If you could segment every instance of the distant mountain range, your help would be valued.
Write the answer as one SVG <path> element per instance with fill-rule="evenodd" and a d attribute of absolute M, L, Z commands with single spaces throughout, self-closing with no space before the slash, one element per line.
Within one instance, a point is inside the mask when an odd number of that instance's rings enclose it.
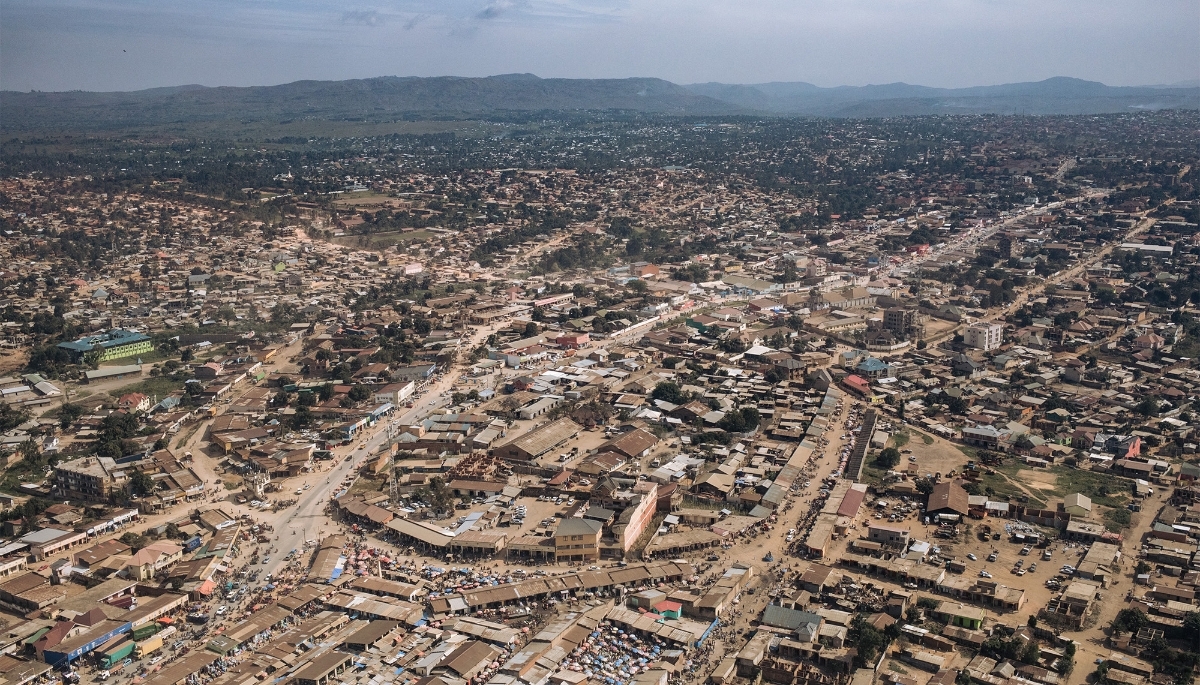
<path fill-rule="evenodd" d="M 761 115 L 844 117 L 877 117 L 938 114 L 1087 114 L 1173 108 L 1200 108 L 1200 87 L 1189 85 L 1121 87 L 1063 77 L 1037 82 L 955 89 L 932 88 L 901 83 L 855 87 L 824 88 L 805 83 L 771 83 L 748 85 L 712 83 L 680 85 L 656 78 L 604 79 L 543 79 L 528 73 L 478 78 L 440 77 L 387 77 L 339 81 L 304 81 L 264 87 L 208 87 L 193 85 L 128 92 L 0 92 L 0 131 L 7 135 L 40 131 L 109 131 L 145 127 L 186 129 L 198 123 L 249 122 L 277 125 L 301 120 L 383 122 L 404 118 L 466 118 L 513 112 L 562 111 L 625 111 L 694 116 Z"/>
<path fill-rule="evenodd" d="M 745 108 L 779 114 L 839 117 L 875 117 L 940 114 L 1091 114 L 1174 108 L 1200 108 L 1200 88 L 1193 86 L 1110 87 L 1101 83 L 1057 76 L 1043 81 L 952 89 L 936 88 L 900 83 L 854 87 L 848 86 L 825 88 L 802 82 L 779 82 L 751 85 L 734 85 L 715 83 L 686 85 L 690 91 Z"/>

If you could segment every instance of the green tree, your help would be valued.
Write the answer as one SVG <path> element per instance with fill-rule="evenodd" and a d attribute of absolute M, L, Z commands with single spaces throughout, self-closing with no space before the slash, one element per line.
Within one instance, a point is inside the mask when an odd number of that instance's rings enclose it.
<path fill-rule="evenodd" d="M 291 417 L 290 424 L 293 430 L 298 430 L 306 428 L 311 425 L 314 419 L 312 414 L 308 407 L 297 407 L 295 414 Z"/>
<path fill-rule="evenodd" d="M 15 428 L 28 421 L 31 417 L 30 411 L 24 407 L 16 407 L 6 404 L 0 403 L 0 432 L 6 432 Z"/>
<path fill-rule="evenodd" d="M 674 404 L 684 404 L 688 399 L 683 392 L 679 384 L 673 381 L 662 381 L 657 384 L 651 394 L 652 399 L 656 400 L 660 400 Z"/>
<path fill-rule="evenodd" d="M 89 351 L 84 354 L 82 360 L 83 364 L 92 369 L 97 369 L 99 366 L 103 352 L 95 349 Z"/>
<path fill-rule="evenodd" d="M 143 471 L 135 470 L 130 477 L 129 487 L 132 492 L 140 497 L 149 494 L 154 491 L 155 485 L 153 479 Z"/>
<path fill-rule="evenodd" d="M 1145 396 L 1137 405 L 1136 410 L 1138 413 L 1146 417 L 1155 416 L 1159 413 L 1159 403 L 1153 396 Z"/>
<path fill-rule="evenodd" d="M 148 541 L 146 537 L 131 531 L 125 533 L 119 538 L 121 542 L 131 547 L 135 552 L 146 546 Z"/>
<path fill-rule="evenodd" d="M 371 392 L 365 385 L 354 385 L 349 392 L 348 395 L 351 400 L 355 402 L 361 402 L 371 397 Z"/>
<path fill-rule="evenodd" d="M 1035 640 L 1031 640 L 1022 650 L 1018 658 L 1022 662 L 1033 665 L 1037 665 L 1040 658 L 1040 650 L 1038 644 Z"/>
<path fill-rule="evenodd" d="M 744 407 L 744 408 L 732 410 L 726 413 L 724 417 L 718 422 L 718 426 L 727 432 L 734 433 L 748 432 L 757 429 L 761 420 L 761 416 L 757 409 L 753 407 Z"/>
<path fill-rule="evenodd" d="M 1120 610 L 1110 625 L 1111 630 L 1115 632 L 1130 633 L 1135 633 L 1139 630 L 1147 626 L 1149 622 L 1145 614 L 1141 610 L 1132 608 Z"/>
<path fill-rule="evenodd" d="M 21 442 L 18 448 L 18 452 L 21 456 L 21 460 L 31 468 L 40 468 L 43 464 L 43 457 L 39 444 L 32 438 L 28 438 Z"/>
<path fill-rule="evenodd" d="M 60 406 L 59 413 L 59 423 L 61 428 L 65 429 L 69 428 L 72 424 L 82 416 L 84 412 L 84 408 L 80 405 L 68 402 Z"/>
<path fill-rule="evenodd" d="M 901 452 L 894 447 L 887 447 L 878 454 L 876 461 L 881 468 L 892 468 L 899 464 L 901 460 Z"/>
<path fill-rule="evenodd" d="M 436 510 L 442 511 L 449 510 L 452 504 L 453 495 L 443 479 L 439 477 L 435 477 L 430 480 L 428 487 L 421 490 L 421 498 L 427 502 Z"/>
<path fill-rule="evenodd" d="M 886 650 L 890 642 L 888 636 L 867 622 L 863 616 L 859 613 L 852 622 L 847 636 L 852 644 L 856 647 L 857 653 L 854 659 L 855 668 L 866 668 L 874 665 L 880 653 Z"/>

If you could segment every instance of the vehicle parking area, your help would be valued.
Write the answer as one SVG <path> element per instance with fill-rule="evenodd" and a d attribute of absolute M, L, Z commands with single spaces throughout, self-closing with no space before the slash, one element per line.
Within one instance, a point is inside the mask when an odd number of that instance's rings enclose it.
<path fill-rule="evenodd" d="M 963 565 L 962 577 L 985 580 L 1025 591 L 1025 604 L 1018 615 L 1034 615 L 1052 599 L 1058 596 L 1071 575 L 1062 571 L 1064 566 L 1076 567 L 1089 548 L 1086 544 L 1062 540 L 1055 534 L 1045 548 L 1030 542 L 1016 541 L 1005 529 L 1005 519 L 989 519 L 981 521 L 970 520 L 959 526 L 960 533 L 956 539 L 926 537 L 929 541 L 940 549 L 940 558 L 944 561 L 952 560 Z M 982 539 L 983 526 L 991 526 L 986 541 Z M 1001 539 L 994 539 L 998 533 Z M 1049 558 L 1044 557 L 1048 550 Z"/>

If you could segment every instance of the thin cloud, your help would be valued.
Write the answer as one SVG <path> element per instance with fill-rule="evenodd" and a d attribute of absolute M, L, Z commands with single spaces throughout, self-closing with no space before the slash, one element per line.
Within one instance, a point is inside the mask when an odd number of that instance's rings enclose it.
<path fill-rule="evenodd" d="M 536 73 L 544 77 L 601 77 L 656 76 L 679 83 L 805 81 L 825 86 L 901 81 L 947 87 L 1014 82 L 1066 75 L 1118 85 L 1173 82 L 1197 78 L 1195 55 L 1200 51 L 1200 2 L 1187 0 L 737 0 L 231 0 L 0 0 L 0 88 L 51 90 L 123 90 L 190 83 L 213 85 L 261 85 L 305 79 L 363 78 L 388 73 L 417 76 Z M 915 44 L 904 37 L 922 35 Z"/>
<path fill-rule="evenodd" d="M 474 17 L 481 20 L 493 20 L 511 12 L 517 5 L 510 0 L 493 0 L 475 14 Z"/>
<path fill-rule="evenodd" d="M 373 27 L 382 25 L 386 22 L 385 17 L 378 12 L 373 10 L 366 11 L 347 11 L 342 13 L 342 24 L 349 24 Z"/>

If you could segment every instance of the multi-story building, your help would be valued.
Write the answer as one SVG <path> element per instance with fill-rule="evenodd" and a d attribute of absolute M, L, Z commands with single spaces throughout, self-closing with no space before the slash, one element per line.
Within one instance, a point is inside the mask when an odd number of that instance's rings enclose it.
<path fill-rule="evenodd" d="M 964 341 L 967 346 L 985 351 L 989 351 L 999 348 L 1003 341 L 1003 325 L 996 323 L 981 322 L 970 325 L 964 332 Z"/>
<path fill-rule="evenodd" d="M 555 551 L 555 557 L 557 561 L 593 561 L 598 559 L 600 555 L 600 539 L 603 526 L 599 521 L 581 518 L 566 518 L 560 523 L 553 536 Z"/>
<path fill-rule="evenodd" d="M 127 479 L 126 473 L 118 467 L 113 459 L 106 457 L 89 457 L 60 463 L 55 466 L 54 486 L 57 495 L 66 498 L 79 498 L 104 501 L 110 499 L 116 493 L 124 490 Z"/>
<path fill-rule="evenodd" d="M 170 541 L 158 541 L 147 546 L 131 556 L 123 569 L 127 577 L 141 581 L 153 579 L 158 572 L 163 570 L 182 559 L 183 553 L 183 547 Z"/>
<path fill-rule="evenodd" d="M 113 329 L 107 332 L 84 337 L 77 340 L 59 343 L 58 347 L 72 354 L 76 362 L 82 361 L 87 354 L 94 351 L 99 353 L 99 362 L 147 354 L 153 350 L 153 344 L 150 337 L 140 332 L 122 329 Z"/>
<path fill-rule="evenodd" d="M 868 540 L 887 546 L 904 548 L 908 546 L 910 538 L 910 530 L 908 529 L 884 525 L 871 525 L 868 529 Z"/>
<path fill-rule="evenodd" d="M 925 327 L 917 310 L 898 307 L 892 307 L 885 311 L 883 321 L 883 328 L 894 333 L 899 339 L 923 339 L 925 334 Z"/>

